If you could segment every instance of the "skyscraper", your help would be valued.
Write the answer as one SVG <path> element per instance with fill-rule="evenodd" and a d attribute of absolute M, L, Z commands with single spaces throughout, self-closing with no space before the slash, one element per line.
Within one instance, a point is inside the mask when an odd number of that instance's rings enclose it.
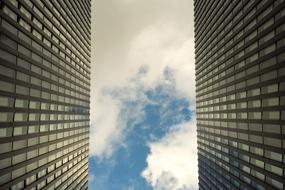
<path fill-rule="evenodd" d="M 0 143 L 0 190 L 13 189 L 87 189 L 88 181 L 89 111 L 90 77 L 90 44 L 91 4 L 90 0 L 81 0 L 77 1 L 67 0 L 0 0 L 0 7 Z"/>
<path fill-rule="evenodd" d="M 285 183 L 285 68 L 285 2 L 281 0 L 253 0 L 223 1 L 195 0 L 194 4 L 195 20 L 195 33 L 196 73 L 198 149 L 199 177 L 199 186 L 201 190 L 216 189 L 256 189 L 260 190 L 271 189 L 285 189 Z"/>

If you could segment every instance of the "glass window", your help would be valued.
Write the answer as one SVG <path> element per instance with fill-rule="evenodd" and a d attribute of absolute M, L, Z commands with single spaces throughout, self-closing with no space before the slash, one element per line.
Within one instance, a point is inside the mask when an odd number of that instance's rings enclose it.
<path fill-rule="evenodd" d="M 16 56 L 14 56 L 14 55 L 7 52 L 1 49 L 0 50 L 0 58 L 2 58 L 2 59 L 7 61 L 11 63 L 16 63 Z"/>
<path fill-rule="evenodd" d="M 14 120 L 16 122 L 28 121 L 27 120 L 28 114 L 26 113 L 15 113 Z"/>
<path fill-rule="evenodd" d="M 251 162 L 250 160 L 251 164 L 252 164 L 261 168 L 264 168 L 264 162 L 260 160 L 252 158 L 251 157 Z"/>
<path fill-rule="evenodd" d="M 29 83 L 30 82 L 30 78 L 29 75 L 25 74 L 21 72 L 17 71 L 17 77 L 15 77 L 19 80 Z"/>
<path fill-rule="evenodd" d="M 38 38 L 40 40 L 42 40 L 42 35 L 36 30 L 34 28 L 32 34 Z"/>
<path fill-rule="evenodd" d="M 255 100 L 253 101 L 249 101 L 248 104 L 249 108 L 254 108 L 262 106 L 261 105 L 261 101 L 259 100 Z"/>
<path fill-rule="evenodd" d="M 2 19 L 2 24 L 3 28 L 4 28 L 10 32 L 11 33 L 15 35 L 17 35 L 18 30 L 13 26 L 6 21 Z"/>
<path fill-rule="evenodd" d="M 30 70 L 30 63 L 29 63 L 26 61 L 20 58 L 17 58 L 17 65 L 23 68 Z"/>
<path fill-rule="evenodd" d="M 26 35 L 23 33 L 19 31 L 18 38 L 19 36 L 19 39 L 23 40 L 25 42 L 30 45 L 31 43 L 31 38 Z"/>
<path fill-rule="evenodd" d="M 35 6 L 33 6 L 33 11 L 42 19 L 43 19 L 43 15 L 41 11 Z"/>
<path fill-rule="evenodd" d="M 25 29 L 29 32 L 31 32 L 31 27 L 27 22 L 22 19 L 20 19 L 19 24 Z"/>
<path fill-rule="evenodd" d="M 31 57 L 31 51 L 28 49 L 20 45 L 18 45 L 18 51 L 24 55 L 30 57 Z"/>
<path fill-rule="evenodd" d="M 266 163 L 265 166 L 265 168 L 266 170 L 276 174 L 280 176 L 284 175 L 283 174 L 283 169 L 280 168 L 270 164 Z"/>
<path fill-rule="evenodd" d="M 5 76 L 8 77 L 14 78 L 15 74 L 15 71 L 11 69 L 4 66 L 0 65 L 0 74 Z"/>
<path fill-rule="evenodd" d="M 28 133 L 30 134 L 34 133 L 38 133 L 39 131 L 39 126 L 37 125 L 32 125 L 34 126 L 29 126 Z"/>
<path fill-rule="evenodd" d="M 32 53 L 32 59 L 37 62 L 40 63 L 42 63 L 42 57 L 41 57 L 38 55 L 34 53 Z M 33 70 L 33 67 L 32 68 Z"/>
<path fill-rule="evenodd" d="M 17 43 L 16 42 L 5 35 L 3 34 L 1 34 L 1 42 L 2 42 L 9 47 L 15 50 L 17 49 Z"/>
<path fill-rule="evenodd" d="M 273 39 L 274 35 L 275 37 L 275 33 L 276 32 L 272 31 L 271 32 L 265 35 L 264 37 L 260 38 L 259 43 L 260 45 L 272 39 Z"/>
<path fill-rule="evenodd" d="M 27 18 L 31 19 L 31 15 L 30 12 L 25 9 L 25 7 L 21 6 L 20 8 L 20 12 L 24 14 Z"/>
<path fill-rule="evenodd" d="M 273 84 L 271 85 L 267 85 L 269 86 L 262 87 L 262 94 L 271 93 L 279 91 L 278 90 L 278 84 Z"/>
<path fill-rule="evenodd" d="M 258 89 L 249 90 L 248 93 L 248 95 L 249 97 L 254 96 L 260 95 L 260 88 L 256 88 Z"/>
<path fill-rule="evenodd" d="M 278 106 L 279 104 L 279 98 L 275 97 L 277 98 L 273 98 L 263 99 L 262 101 L 262 105 L 263 107 L 270 106 Z"/>
<path fill-rule="evenodd" d="M 17 164 L 18 163 L 22 162 L 26 160 L 26 153 L 21 153 L 23 154 L 20 154 L 13 156 L 12 161 L 13 165 Z"/>
<path fill-rule="evenodd" d="M 27 140 L 19 140 L 17 141 L 13 141 L 13 150 L 16 150 L 24 148 L 27 146 Z"/>
<path fill-rule="evenodd" d="M 38 150 L 36 149 L 34 150 L 30 150 L 32 151 L 27 152 L 27 159 L 30 159 L 35 157 L 38 156 Z"/>
<path fill-rule="evenodd" d="M 4 4 L 3 11 L 6 15 L 7 15 L 13 20 L 17 22 L 17 14 L 15 13 L 9 8 L 5 5 Z"/>
<path fill-rule="evenodd" d="M 272 52 L 276 50 L 276 45 L 274 44 L 271 45 L 261 50 L 259 53 L 260 56 L 264 56 L 267 55 Z"/>
<path fill-rule="evenodd" d="M 37 66 L 33 65 L 31 65 L 31 71 L 36 72 L 34 73 L 40 74 L 41 72 L 41 68 Z"/>
<path fill-rule="evenodd" d="M 271 146 L 272 146 L 276 147 L 281 148 L 281 140 L 276 138 L 264 137 L 264 144 Z"/>
<path fill-rule="evenodd" d="M 38 97 L 39 98 L 41 93 L 40 92 L 39 90 L 33 89 L 31 87 L 30 91 L 30 95 L 34 97 Z"/>
<path fill-rule="evenodd" d="M 14 136 L 23 135 L 27 134 L 27 127 L 26 126 L 23 126 L 19 127 L 14 127 L 13 134 Z"/>
<path fill-rule="evenodd" d="M 263 114 L 263 119 L 264 119 L 267 120 L 265 119 L 274 120 L 279 120 L 280 118 L 280 112 L 278 111 L 264 111 Z"/>
<path fill-rule="evenodd" d="M 21 176 L 25 174 L 25 167 L 24 167 L 17 169 L 13 171 L 12 172 L 12 179 L 19 178 L 17 177 Z M 14 188 L 11 189 L 15 190 L 19 188 L 18 187 Z M 25 184 L 23 184 L 19 186 L 21 186 L 23 189 L 24 185 Z M 15 186 L 18 186 L 19 182 L 18 184 Z M 21 189 L 20 187 L 19 189 Z"/>
<path fill-rule="evenodd" d="M 249 119 L 261 119 L 261 112 L 249 112 L 249 113 L 248 116 L 249 114 Z"/>
<path fill-rule="evenodd" d="M 8 0 L 11 4 L 17 8 L 18 8 L 18 0 Z"/>
<path fill-rule="evenodd" d="M 11 137 L 12 135 L 12 127 L 4 128 L 5 127 L 1 128 L 0 129 L 0 138 L 7 137 Z"/>
<path fill-rule="evenodd" d="M 42 30 L 42 23 L 40 22 L 34 17 L 33 19 L 33 23 L 41 30 Z"/>
<path fill-rule="evenodd" d="M 280 182 L 271 178 L 268 176 L 266 178 L 266 182 L 270 184 L 278 189 L 281 189 L 279 190 L 283 189 L 283 183 Z"/>
<path fill-rule="evenodd" d="M 10 92 L 14 92 L 14 84 L 3 81 L 0 81 L 0 86 L 1 86 L 0 90 L 3 91 Z"/>
<path fill-rule="evenodd" d="M 16 93 L 24 95 L 29 95 L 29 88 L 17 85 L 16 86 Z"/>
<path fill-rule="evenodd" d="M 257 36 L 257 30 L 254 31 L 245 38 L 245 43 L 249 42 L 251 40 Z M 252 23 L 255 25 L 255 22 Z M 250 26 L 251 28 L 251 25 Z"/>
<path fill-rule="evenodd" d="M 33 146 L 38 144 L 38 137 L 33 137 L 35 138 L 29 138 L 28 141 L 28 146 Z"/>
<path fill-rule="evenodd" d="M 51 42 L 45 38 L 43 40 L 44 44 L 45 44 L 49 47 L 51 47 Z"/>
<path fill-rule="evenodd" d="M 249 79 L 246 81 L 247 85 L 248 86 L 249 86 L 259 83 L 259 76 Z"/>

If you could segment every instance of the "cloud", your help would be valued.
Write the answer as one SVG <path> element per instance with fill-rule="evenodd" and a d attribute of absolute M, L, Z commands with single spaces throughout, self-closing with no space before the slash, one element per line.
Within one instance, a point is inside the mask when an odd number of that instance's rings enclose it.
<path fill-rule="evenodd" d="M 165 188 L 166 180 L 170 182 L 168 189 L 183 188 L 183 185 L 190 186 L 190 181 L 187 171 L 178 171 L 173 169 L 178 165 L 178 157 L 170 154 L 171 150 L 184 157 L 183 150 L 190 159 L 194 159 L 193 163 L 185 160 L 181 161 L 187 169 L 194 164 L 196 158 L 190 155 L 188 148 L 196 147 L 196 133 L 192 123 L 176 124 L 186 118 L 181 118 L 169 108 L 168 102 L 161 100 L 155 100 L 149 97 L 149 92 L 157 93 L 161 91 L 167 91 L 163 94 L 178 99 L 186 99 L 190 110 L 195 110 L 195 79 L 193 15 L 193 2 L 188 0 L 182 0 L 178 3 L 171 0 L 147 0 L 143 1 L 133 0 L 126 0 L 122 2 L 115 0 L 100 0 L 91 2 L 95 10 L 91 12 L 97 26 L 92 26 L 92 67 L 91 110 L 90 157 L 96 156 L 96 160 L 109 160 L 119 147 L 125 146 L 124 141 L 128 134 L 136 124 L 141 122 L 145 117 L 145 106 L 150 105 L 154 107 L 158 105 L 164 106 L 163 111 L 158 114 L 161 122 L 157 125 L 164 126 L 171 117 L 174 127 L 162 140 L 154 136 L 149 144 L 151 152 L 147 159 L 148 165 L 143 175 L 151 185 L 157 189 Z M 154 158 L 159 158 L 159 152 L 173 160 L 173 164 L 166 166 L 165 162 L 155 163 Z M 179 142 L 179 138 L 187 141 Z M 192 152 L 195 156 L 197 152 Z M 182 110 L 176 109 L 177 112 Z"/>
<path fill-rule="evenodd" d="M 94 155 L 101 159 L 109 157 L 112 153 L 116 142 L 120 141 L 122 128 L 119 121 L 120 121 L 119 117 L 120 107 L 121 107 L 120 102 L 114 99 L 109 95 L 105 93 L 102 93 L 101 96 L 103 98 L 99 98 L 96 103 L 96 113 L 94 118 L 92 119 L 90 133 L 90 156 Z"/>
<path fill-rule="evenodd" d="M 191 121 L 176 125 L 172 129 L 167 135 L 160 140 L 153 142 L 149 142 L 150 149 L 150 153 L 147 158 L 147 168 L 143 171 L 141 175 L 150 183 L 155 190 L 167 190 L 198 189 L 198 171 L 197 154 L 196 131 L 196 120 L 192 119 Z"/>
<path fill-rule="evenodd" d="M 166 25 L 162 26 L 150 25 L 138 34 L 132 42 L 126 57 L 125 64 L 115 68 L 109 68 L 110 73 L 106 72 L 106 76 L 113 75 L 110 77 L 102 78 L 102 82 L 95 83 L 95 87 L 91 93 L 94 98 L 91 104 L 91 121 L 92 125 L 91 129 L 90 154 L 103 158 L 110 157 L 115 148 L 121 141 L 124 128 L 126 127 L 124 118 L 119 115 L 123 108 L 121 103 L 122 99 L 130 100 L 135 98 L 140 101 L 144 100 L 143 93 L 137 93 L 144 89 L 149 89 L 154 88 L 160 84 L 169 82 L 169 79 L 166 80 L 167 71 L 170 71 L 177 89 L 175 96 L 188 98 L 193 110 L 195 105 L 194 66 L 194 55 L 193 38 L 188 36 L 187 33 L 180 32 L 176 29 Z M 106 92 L 119 88 L 123 89 L 120 93 L 120 100 L 116 99 L 111 95 Z M 138 84 L 131 82 L 134 80 L 140 80 L 140 86 L 135 86 Z"/>

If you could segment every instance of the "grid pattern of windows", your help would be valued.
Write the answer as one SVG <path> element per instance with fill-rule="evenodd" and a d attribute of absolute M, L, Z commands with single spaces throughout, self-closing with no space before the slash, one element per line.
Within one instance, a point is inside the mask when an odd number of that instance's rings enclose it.
<path fill-rule="evenodd" d="M 195 0 L 194 4 L 195 10 L 195 34 L 197 115 L 198 152 L 199 172 L 199 186 L 201 190 L 214 189 L 256 189 L 260 190 L 271 189 L 278 189 L 283 190 L 285 186 L 285 84 L 285 2 L 281 0 L 277 1 L 265 0 L 215 1 Z"/>
<path fill-rule="evenodd" d="M 90 55 L 91 33 L 90 29 L 91 19 L 91 0 L 76 1 L 38 0 L 1 0 L 0 5 L 0 171 L 0 189 L 14 190 L 23 189 L 87 189 L 88 181 L 89 115 L 90 83 Z"/>

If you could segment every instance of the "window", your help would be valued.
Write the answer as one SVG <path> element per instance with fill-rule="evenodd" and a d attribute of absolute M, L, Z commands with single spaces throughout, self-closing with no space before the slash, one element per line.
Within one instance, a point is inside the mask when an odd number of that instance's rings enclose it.
<path fill-rule="evenodd" d="M 13 156 L 12 161 L 13 165 L 24 161 L 26 160 L 26 153 L 21 153 L 23 154 L 20 154 Z"/>
<path fill-rule="evenodd" d="M 261 50 L 259 54 L 260 56 L 264 56 L 274 51 L 275 51 L 276 47 L 276 45 L 274 44 L 271 45 Z"/>
<path fill-rule="evenodd" d="M 23 68 L 30 70 L 31 68 L 31 64 L 24 60 L 20 58 L 17 58 L 17 65 Z"/>
<path fill-rule="evenodd" d="M 8 31 L 12 33 L 13 35 L 17 35 L 18 30 L 13 26 L 6 21 L 2 19 L 2 24 L 3 28 L 4 28 Z"/>
<path fill-rule="evenodd" d="M 13 150 L 16 150 L 24 148 L 27 146 L 27 140 L 19 140 L 17 141 L 13 141 Z"/>
<path fill-rule="evenodd" d="M 279 104 L 279 98 L 270 98 L 266 99 L 263 99 L 262 104 L 263 107 L 272 106 L 278 106 Z"/>
<path fill-rule="evenodd" d="M 39 131 L 39 126 L 35 125 L 31 126 L 29 126 L 28 131 L 29 134 L 36 133 L 40 132 Z"/>
<path fill-rule="evenodd" d="M 28 49 L 20 45 L 18 45 L 18 51 L 24 55 L 28 57 L 31 57 L 31 51 Z"/>
<path fill-rule="evenodd" d="M 282 162 L 282 154 L 274 152 L 267 150 L 265 152 L 265 157 L 267 157 L 267 158 L 281 162 Z"/>
<path fill-rule="evenodd" d="M 13 171 L 12 172 L 12 179 L 18 178 L 20 176 L 25 174 L 25 167 L 23 167 L 18 169 L 17 169 Z M 23 182 L 22 185 L 20 185 L 23 189 L 24 185 Z M 15 186 L 18 186 L 19 182 L 18 184 Z M 16 187 L 15 189 L 17 189 Z M 19 189 L 21 189 L 20 187 Z"/>
<path fill-rule="evenodd" d="M 261 119 L 261 112 L 249 112 L 249 113 L 248 116 L 249 114 L 249 119 Z"/>
<path fill-rule="evenodd" d="M 249 97 L 254 96 L 260 95 L 260 88 L 256 88 L 258 89 L 249 90 L 248 93 L 248 95 Z"/>
<path fill-rule="evenodd" d="M 249 79 L 246 81 L 247 85 L 248 86 L 249 86 L 259 83 L 259 76 Z"/>
<path fill-rule="evenodd" d="M 10 39 L 10 38 L 3 34 L 1 34 L 1 42 L 8 46 L 9 47 L 15 50 L 17 49 L 17 43 L 13 40 Z"/>
<path fill-rule="evenodd" d="M 41 72 L 41 68 L 37 66 L 33 65 L 31 65 L 31 71 L 36 72 L 34 73 L 40 74 Z"/>
<path fill-rule="evenodd" d="M 252 164 L 261 168 L 264 168 L 264 162 L 257 159 L 251 158 L 251 164 Z"/>
<path fill-rule="evenodd" d="M 265 166 L 265 168 L 266 170 L 276 174 L 280 176 L 284 175 L 283 174 L 283 169 L 280 168 L 270 164 L 266 163 Z"/>
<path fill-rule="evenodd" d="M 34 28 L 32 34 L 38 38 L 40 40 L 42 40 L 42 35 L 36 30 Z"/>
<path fill-rule="evenodd" d="M 254 108 L 262 106 L 261 105 L 261 101 L 259 100 L 255 100 L 253 101 L 249 101 L 248 104 L 249 108 Z"/>
<path fill-rule="evenodd" d="M 27 18 L 31 19 L 31 15 L 30 12 L 28 12 L 22 5 L 20 8 L 20 12 L 24 14 Z"/>
<path fill-rule="evenodd" d="M 276 92 L 278 91 L 278 84 L 272 84 L 274 85 L 270 85 L 263 87 L 262 88 L 262 94 L 264 94 Z"/>
<path fill-rule="evenodd" d="M 26 113 L 15 113 L 14 120 L 16 122 L 20 122 L 27 121 L 28 114 Z"/>
<path fill-rule="evenodd" d="M 42 63 L 42 57 L 41 57 L 38 55 L 34 53 L 32 53 L 32 59 L 37 62 L 40 63 Z M 33 67 L 32 66 L 32 68 L 33 68 Z"/>
<path fill-rule="evenodd" d="M 29 95 L 29 88 L 17 85 L 16 86 L 16 93 L 24 95 Z"/>
<path fill-rule="evenodd" d="M 22 19 L 20 19 L 19 24 L 25 29 L 29 32 L 31 32 L 31 27 L 27 22 Z"/>
<path fill-rule="evenodd" d="M 30 78 L 29 75 L 23 73 L 18 71 L 17 73 L 17 77 L 15 77 L 19 80 L 29 83 L 30 82 Z"/>
<path fill-rule="evenodd" d="M 0 74 L 5 76 L 8 77 L 14 78 L 15 74 L 15 71 L 11 69 L 4 66 L 0 65 Z"/>
<path fill-rule="evenodd" d="M 43 19 L 43 15 L 41 11 L 35 6 L 33 6 L 33 11 L 42 19 Z"/>
<path fill-rule="evenodd" d="M 279 120 L 280 118 L 280 112 L 278 111 L 264 111 L 263 114 L 263 119 L 268 120 L 266 119 L 271 120 Z"/>
<path fill-rule="evenodd" d="M 275 35 L 274 31 L 271 31 L 271 32 L 265 35 L 264 37 L 260 38 L 259 43 L 260 45 L 272 39 Z"/>
<path fill-rule="evenodd" d="M 16 56 L 13 55 L 1 49 L 0 50 L 0 58 L 7 61 L 11 63 L 16 63 Z"/>
<path fill-rule="evenodd" d="M 264 144 L 271 146 L 272 146 L 276 147 L 281 148 L 281 140 L 276 138 L 264 137 Z"/>
<path fill-rule="evenodd" d="M 249 75 L 255 73 L 259 71 L 259 65 L 254 65 L 256 66 L 253 66 L 249 68 L 246 70 L 246 74 Z"/>
<path fill-rule="evenodd" d="M 7 137 L 11 137 L 12 135 L 12 127 L 4 128 L 5 127 L 1 128 L 0 129 L 0 138 Z"/>
<path fill-rule="evenodd" d="M 27 127 L 23 126 L 25 127 L 14 127 L 13 134 L 14 136 L 23 135 L 27 134 Z"/>
<path fill-rule="evenodd" d="M 33 19 L 33 23 L 41 30 L 42 30 L 42 23 L 39 21 L 34 17 Z"/>
<path fill-rule="evenodd" d="M 3 11 L 6 15 L 7 15 L 13 20 L 17 22 L 17 14 L 15 13 L 9 8 L 5 5 L 4 4 Z"/>
<path fill-rule="evenodd" d="M 257 30 L 254 31 L 249 35 L 245 38 L 245 43 L 249 42 L 251 40 L 257 36 Z M 254 22 L 253 24 L 255 24 Z"/>

